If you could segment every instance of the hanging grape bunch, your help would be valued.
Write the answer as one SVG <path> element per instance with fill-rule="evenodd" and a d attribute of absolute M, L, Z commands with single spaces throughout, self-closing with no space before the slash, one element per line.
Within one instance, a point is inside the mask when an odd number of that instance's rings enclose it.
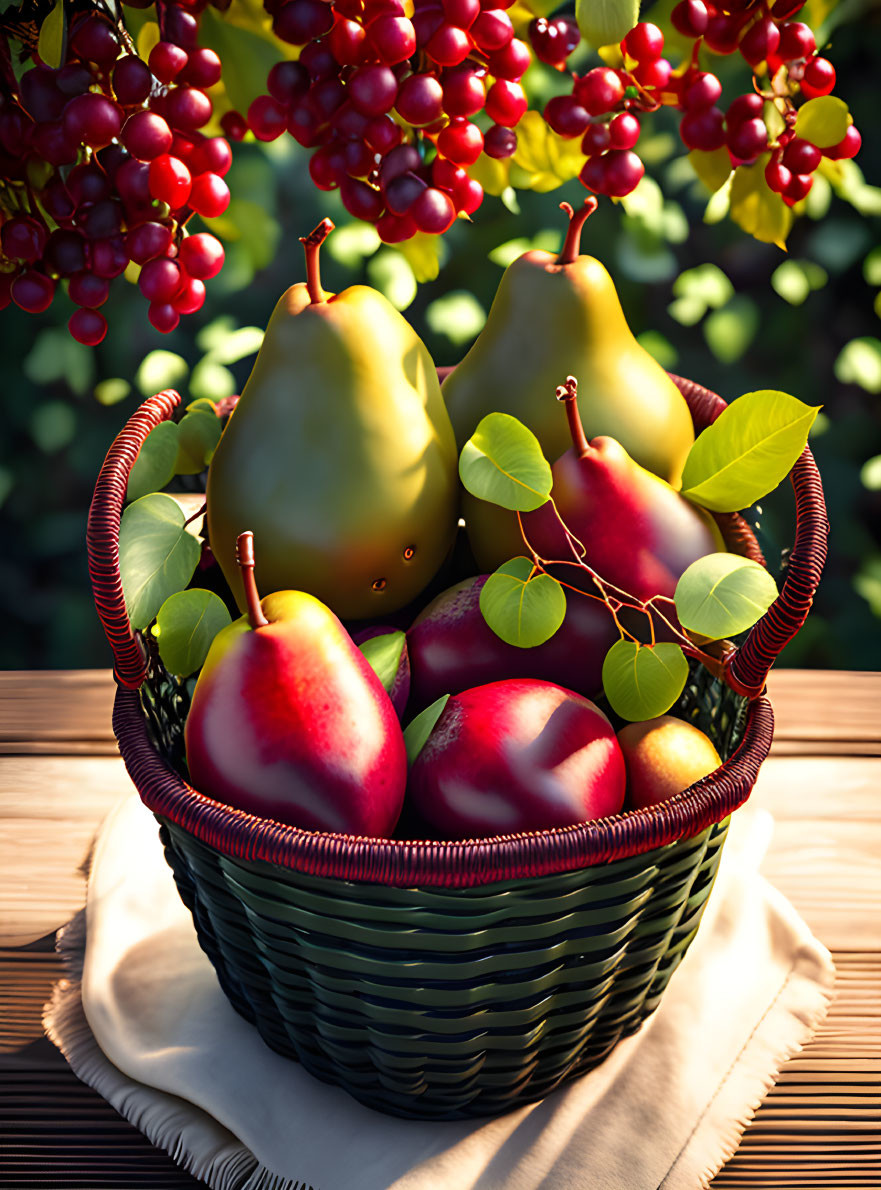
<path fill-rule="evenodd" d="M 805 198 L 821 160 L 853 157 L 861 139 L 840 99 L 812 112 L 810 101 L 830 96 L 836 77 L 831 63 L 817 53 L 812 31 L 795 19 L 800 0 L 778 0 L 771 9 L 760 0 L 679 0 L 671 22 L 692 48 L 676 67 L 665 57 L 663 32 L 643 21 L 600 55 L 605 64 L 574 74 L 568 60 L 584 43 L 601 44 L 582 13 L 535 17 L 524 4 L 503 0 L 263 0 L 282 59 L 268 73 L 266 89 L 244 112 L 226 110 L 218 122 L 209 91 L 222 81 L 225 66 L 215 51 L 200 44 L 200 19 L 208 0 L 155 4 L 159 41 L 142 60 L 123 23 L 102 7 L 25 0 L 20 13 L 8 7 L 0 23 L 0 224 L 0 309 L 11 301 L 33 314 L 47 310 L 61 286 L 76 307 L 68 324 L 74 339 L 95 346 L 108 331 L 103 308 L 115 277 L 136 278 L 153 327 L 168 333 L 204 303 L 206 283 L 223 267 L 223 247 L 214 235 L 191 227 L 193 216 L 219 217 L 231 199 L 224 177 L 232 162 L 231 141 L 290 136 L 310 152 L 308 170 L 316 188 L 338 191 L 346 211 L 374 225 L 386 244 L 448 231 L 457 218 L 474 218 L 485 197 L 479 177 L 486 161 L 503 170 L 517 162 L 518 134 L 530 102 L 522 77 L 536 59 L 571 79 L 567 91 L 528 116 L 561 144 L 581 148 L 580 180 L 589 191 L 618 199 L 632 193 L 645 171 L 637 149 L 643 119 L 663 106 L 681 112 L 680 136 L 693 156 L 721 154 L 728 170 L 762 164 L 767 189 L 788 207 Z M 753 90 L 721 106 L 722 85 L 701 59 L 709 54 L 740 54 L 753 69 Z M 231 0 L 212 0 L 221 14 Z"/>

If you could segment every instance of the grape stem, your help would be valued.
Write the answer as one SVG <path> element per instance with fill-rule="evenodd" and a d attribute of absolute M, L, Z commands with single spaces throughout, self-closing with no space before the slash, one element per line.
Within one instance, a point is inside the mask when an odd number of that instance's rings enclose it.
<path fill-rule="evenodd" d="M 321 286 L 320 273 L 320 261 L 319 257 L 321 245 L 336 225 L 326 217 L 307 237 L 300 237 L 300 241 L 304 246 L 306 265 L 307 279 L 306 283 L 311 303 L 319 304 L 327 300 L 327 295 Z"/>
<path fill-rule="evenodd" d="M 269 622 L 263 612 L 254 574 L 255 560 L 253 542 L 253 532 L 245 531 L 238 536 L 236 542 L 236 560 L 240 570 L 247 607 L 247 616 L 251 628 L 256 630 L 261 627 L 267 626 Z"/>
<path fill-rule="evenodd" d="M 560 204 L 560 209 L 568 213 L 569 223 L 565 240 L 556 263 L 560 265 L 566 265 L 574 263 L 580 255 L 580 239 L 583 226 L 588 217 L 596 210 L 598 204 L 595 196 L 588 196 L 577 213 L 567 201 Z"/>

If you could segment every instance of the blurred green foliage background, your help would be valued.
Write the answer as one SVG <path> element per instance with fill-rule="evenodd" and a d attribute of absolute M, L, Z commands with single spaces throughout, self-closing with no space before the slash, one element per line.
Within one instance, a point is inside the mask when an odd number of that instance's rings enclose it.
<path fill-rule="evenodd" d="M 94 480 L 108 445 L 144 396 L 173 385 L 188 399 L 241 391 L 265 326 L 280 292 L 304 276 L 299 238 L 329 214 L 339 227 L 326 246 L 322 279 L 330 290 L 363 281 L 383 289 L 422 335 L 438 365 L 459 360 L 481 327 L 504 266 L 528 246 L 558 247 L 564 222 L 558 202 L 580 202 L 585 192 L 576 181 L 547 194 L 518 191 L 507 203 L 488 197 L 470 225 L 459 222 L 443 240 L 439 275 L 418 285 L 408 260 L 344 213 L 336 195 L 316 192 L 307 177 L 304 153 L 286 137 L 278 143 L 238 145 L 230 177 L 233 202 L 217 231 L 226 238 L 227 264 L 209 287 L 205 308 L 166 337 L 152 329 L 136 286 L 117 282 L 110 301 L 110 334 L 97 350 L 76 345 L 65 328 L 73 307 L 62 294 L 41 318 L 8 307 L 0 316 L 0 516 L 3 547 L 0 553 L 0 667 L 103 667 L 111 661 L 91 600 L 85 553 L 85 523 Z M 655 181 L 624 207 L 604 200 L 584 231 L 583 249 L 603 260 L 614 276 L 631 326 L 664 365 L 732 399 L 751 390 L 778 387 L 824 409 L 811 440 L 825 483 L 832 531 L 830 557 L 812 618 L 781 659 L 785 665 L 881 669 L 881 192 L 877 68 L 881 55 L 880 12 L 863 9 L 856 19 L 833 30 L 829 51 L 838 73 L 836 92 L 847 102 L 863 135 L 859 177 L 851 177 L 846 202 L 821 178 L 788 241 L 788 252 L 755 241 L 715 211 L 683 157 L 672 112 L 647 121 L 639 149 Z M 792 504 L 783 491 L 768 501 L 764 523 L 781 544 L 792 540 Z"/>

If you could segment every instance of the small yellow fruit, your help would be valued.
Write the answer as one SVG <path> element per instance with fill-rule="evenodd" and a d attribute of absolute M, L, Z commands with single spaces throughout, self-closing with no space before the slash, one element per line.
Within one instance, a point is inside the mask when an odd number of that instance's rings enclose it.
<path fill-rule="evenodd" d="M 628 778 L 627 804 L 634 809 L 641 809 L 666 800 L 685 790 L 696 781 L 714 771 L 722 762 L 714 745 L 707 735 L 692 725 L 673 716 L 665 715 L 641 722 L 629 724 L 618 732 L 618 739 L 624 755 Z"/>

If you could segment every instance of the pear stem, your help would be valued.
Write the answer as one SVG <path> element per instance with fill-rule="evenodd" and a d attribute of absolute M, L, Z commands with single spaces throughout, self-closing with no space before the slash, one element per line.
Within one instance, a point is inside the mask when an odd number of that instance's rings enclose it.
<path fill-rule="evenodd" d="M 557 399 L 564 402 L 571 436 L 578 457 L 583 458 L 589 454 L 591 449 L 585 433 L 581 419 L 577 401 L 577 379 L 571 375 L 566 378 L 565 384 L 557 387 L 556 392 Z"/>
<path fill-rule="evenodd" d="M 268 625 L 269 621 L 263 613 L 254 573 L 255 561 L 253 542 L 253 532 L 246 531 L 237 536 L 236 547 L 236 560 L 240 569 L 247 607 L 247 616 L 252 630 Z"/>
<path fill-rule="evenodd" d="M 321 285 L 319 256 L 321 245 L 336 225 L 329 218 L 325 218 L 307 237 L 300 237 L 300 241 L 304 246 L 306 265 L 307 279 L 306 283 L 311 303 L 318 304 L 326 301 L 327 296 Z"/>
<path fill-rule="evenodd" d="M 560 209 L 565 211 L 569 218 L 569 225 L 564 243 L 557 260 L 557 264 L 566 265 L 574 263 L 580 254 L 580 242 L 582 229 L 586 220 L 597 208 L 597 198 L 589 195 L 576 213 L 570 203 L 564 202 L 560 204 Z"/>

